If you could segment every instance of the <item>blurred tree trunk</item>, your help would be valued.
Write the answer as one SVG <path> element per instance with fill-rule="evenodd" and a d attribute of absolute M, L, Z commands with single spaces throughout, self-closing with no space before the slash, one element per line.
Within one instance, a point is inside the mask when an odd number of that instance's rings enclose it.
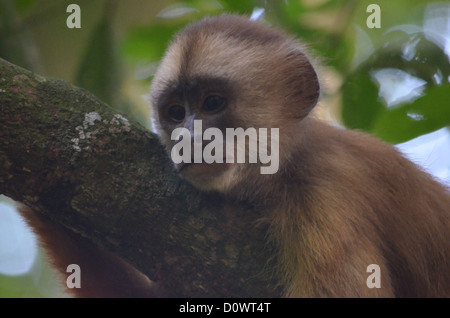
<path fill-rule="evenodd" d="M 184 182 L 173 172 L 170 161 L 155 135 L 119 114 L 86 91 L 59 80 L 44 78 L 0 59 L 0 193 L 31 207 L 36 212 L 46 216 L 68 229 L 117 254 L 155 281 L 161 281 L 166 289 L 173 291 L 173 296 L 246 297 L 263 297 L 278 296 L 268 263 L 270 247 L 265 244 L 266 228 L 254 225 L 259 216 L 257 211 L 240 203 L 230 202 L 220 196 L 200 193 Z"/>

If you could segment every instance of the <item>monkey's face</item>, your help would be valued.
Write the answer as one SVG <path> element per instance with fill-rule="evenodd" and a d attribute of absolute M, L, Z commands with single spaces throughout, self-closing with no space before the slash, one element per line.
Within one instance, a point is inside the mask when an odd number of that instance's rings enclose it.
<path fill-rule="evenodd" d="M 225 192 L 230 189 L 242 179 L 259 172 L 258 167 L 262 164 L 258 160 L 251 162 L 250 157 L 260 150 L 261 139 L 255 140 L 254 135 L 248 135 L 244 144 L 236 145 L 232 148 L 226 140 L 229 129 L 254 129 L 258 132 L 262 129 L 281 128 L 296 123 L 306 116 L 317 101 L 319 88 L 316 73 L 301 50 L 300 44 L 289 37 L 268 27 L 241 17 L 231 16 L 222 16 L 203 20 L 188 27 L 179 34 L 169 48 L 153 80 L 151 96 L 154 124 L 162 142 L 166 146 L 178 172 L 199 189 Z M 237 159 L 240 151 L 245 153 L 247 160 L 240 164 Z M 249 147 L 252 142 L 256 142 L 256 148 Z"/>
<path fill-rule="evenodd" d="M 227 176 L 232 180 L 236 168 L 233 163 L 227 163 L 227 157 L 225 141 L 226 128 L 234 127 L 235 123 L 233 114 L 238 98 L 235 94 L 235 90 L 227 80 L 211 76 L 195 76 L 197 77 L 182 78 L 166 85 L 163 93 L 158 96 L 154 117 L 158 120 L 156 126 L 161 139 L 165 145 L 174 163 L 176 170 L 185 178 L 197 187 L 204 190 L 222 190 L 227 187 Z M 208 160 L 205 150 L 212 141 L 215 142 L 215 147 L 207 154 L 217 160 Z M 176 160 L 175 156 L 185 160 Z M 214 134 L 207 134 L 212 129 Z"/>

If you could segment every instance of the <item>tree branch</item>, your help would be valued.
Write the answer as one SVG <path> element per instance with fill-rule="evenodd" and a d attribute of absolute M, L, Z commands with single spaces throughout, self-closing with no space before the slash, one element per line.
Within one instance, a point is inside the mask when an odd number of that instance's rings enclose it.
<path fill-rule="evenodd" d="M 34 211 L 50 218 L 60 224 L 124 258 L 154 281 L 160 281 L 165 289 L 173 291 L 173 296 L 244 297 L 263 297 L 278 296 L 270 269 L 268 246 L 265 242 L 266 228 L 257 225 L 258 212 L 243 204 L 230 202 L 217 195 L 200 193 L 180 179 L 173 171 L 170 161 L 156 136 L 136 123 L 129 121 L 86 91 L 60 80 L 44 78 L 0 59 L 0 192 L 31 207 Z"/>

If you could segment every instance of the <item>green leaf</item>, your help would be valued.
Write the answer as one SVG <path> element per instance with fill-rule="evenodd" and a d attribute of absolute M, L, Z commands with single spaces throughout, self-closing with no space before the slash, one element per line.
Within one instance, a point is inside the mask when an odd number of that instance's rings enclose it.
<path fill-rule="evenodd" d="M 450 83 L 445 85 L 432 87 L 426 92 L 426 95 L 416 100 L 415 102 L 398 107 L 394 109 L 383 112 L 377 119 L 372 132 L 380 138 L 389 142 L 396 143 L 403 142 L 450 125 Z"/>
<path fill-rule="evenodd" d="M 221 3 L 223 7 L 225 12 L 229 12 L 245 14 L 251 14 L 254 8 L 257 7 L 265 7 L 264 2 L 260 1 L 250 0 L 223 0 L 219 2 Z"/>
<path fill-rule="evenodd" d="M 372 128 L 379 115 L 385 112 L 385 106 L 378 100 L 378 88 L 367 73 L 360 72 L 348 78 L 343 88 L 343 102 L 342 117 L 344 125 L 353 129 L 360 129 L 366 131 L 370 131 Z"/>
<path fill-rule="evenodd" d="M 36 0 L 14 0 L 15 5 L 18 11 L 22 13 L 26 12 L 32 9 L 36 2 Z"/>
<path fill-rule="evenodd" d="M 38 73 L 43 73 L 44 71 L 40 57 L 40 53 L 35 41 L 29 25 L 25 23 L 22 17 L 24 11 L 28 10 L 34 3 L 34 1 L 25 2 L 17 1 L 8 1 L 0 0 L 0 56 L 4 59 Z"/>
<path fill-rule="evenodd" d="M 87 46 L 87 50 L 83 57 L 80 67 L 77 74 L 75 84 L 88 90 L 107 103 L 112 104 L 115 98 L 116 94 L 119 90 L 121 82 L 121 76 L 118 65 L 119 62 L 117 58 L 110 18 L 105 14 L 92 34 Z"/>
<path fill-rule="evenodd" d="M 136 106 L 123 92 L 124 74 L 122 71 L 124 66 L 117 50 L 112 25 L 114 2 L 107 2 L 104 11 L 103 15 L 97 26 L 93 31 L 76 77 L 76 85 L 87 89 L 103 101 L 111 106 L 119 112 L 127 114 L 142 123 L 144 115 L 141 110 L 137 110 Z"/>
<path fill-rule="evenodd" d="M 450 87 L 446 79 L 450 77 L 450 68 L 447 56 L 439 46 L 427 39 L 423 32 L 408 33 L 399 27 L 399 30 L 391 32 L 384 37 L 384 45 L 379 48 L 352 73 L 347 76 L 346 83 L 343 87 L 343 107 L 342 116 L 345 125 L 351 128 L 361 129 L 369 132 L 386 141 L 394 143 L 403 142 L 429 132 L 437 130 L 450 124 Z M 424 96 L 412 102 L 402 104 L 388 109 L 378 96 L 380 91 L 369 74 L 380 69 L 396 69 L 427 82 L 427 88 Z"/>

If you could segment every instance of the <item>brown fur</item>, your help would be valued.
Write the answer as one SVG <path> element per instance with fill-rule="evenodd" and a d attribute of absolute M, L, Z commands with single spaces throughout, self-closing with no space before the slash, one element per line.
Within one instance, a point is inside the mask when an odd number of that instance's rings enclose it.
<path fill-rule="evenodd" d="M 36 214 L 25 206 L 20 206 L 19 211 L 38 236 L 54 267 L 59 271 L 60 289 L 64 293 L 78 297 L 94 298 L 99 297 L 112 298 L 121 297 L 153 297 L 162 295 L 156 284 L 152 283 L 148 278 L 123 260 L 112 254 L 99 248 L 92 243 L 78 235 L 70 232 L 59 225 Z M 65 283 L 71 272 L 67 273 L 66 269 L 69 264 L 76 264 L 80 266 L 81 276 L 81 288 L 67 288 Z"/>
<path fill-rule="evenodd" d="M 319 85 L 315 71 L 308 60 L 304 45 L 280 32 L 242 17 L 224 15 L 203 20 L 188 27 L 177 36 L 168 51 L 152 84 L 151 100 L 156 128 L 169 151 L 175 142 L 170 139 L 171 130 L 188 124 L 175 124 L 166 117 L 166 109 L 172 104 L 184 105 L 190 119 L 203 119 L 205 127 L 244 127 L 276 127 L 280 129 L 280 170 L 272 175 L 260 175 L 258 165 L 233 164 L 225 169 L 212 169 L 205 164 L 199 164 L 196 168 L 182 174 L 189 182 L 206 191 L 219 191 L 234 199 L 238 198 L 251 202 L 260 208 L 263 216 L 260 221 L 269 225 L 271 239 L 277 248 L 278 271 L 287 297 L 450 297 L 450 238 L 449 234 L 450 198 L 448 190 L 399 154 L 394 148 L 362 133 L 336 128 L 307 116 L 318 100 Z M 227 97 L 228 106 L 220 115 L 208 116 L 201 112 L 203 98 L 210 92 Z M 366 267 L 371 264 L 378 264 L 381 269 L 381 289 L 366 287 Z"/>

